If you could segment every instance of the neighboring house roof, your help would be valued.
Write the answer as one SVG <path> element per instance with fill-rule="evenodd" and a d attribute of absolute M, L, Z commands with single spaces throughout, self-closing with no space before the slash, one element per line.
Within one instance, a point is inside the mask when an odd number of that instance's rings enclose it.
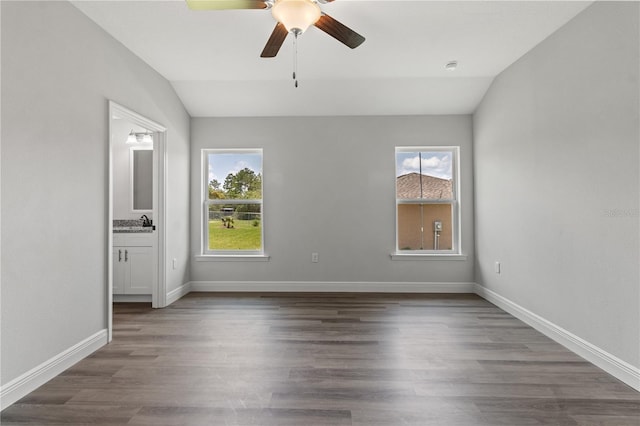
<path fill-rule="evenodd" d="M 452 181 L 418 173 L 410 173 L 397 177 L 396 188 L 397 198 L 402 199 L 414 199 L 418 198 L 433 199 L 453 199 L 452 186 Z M 421 179 L 422 181 L 422 198 L 421 195 Z"/>

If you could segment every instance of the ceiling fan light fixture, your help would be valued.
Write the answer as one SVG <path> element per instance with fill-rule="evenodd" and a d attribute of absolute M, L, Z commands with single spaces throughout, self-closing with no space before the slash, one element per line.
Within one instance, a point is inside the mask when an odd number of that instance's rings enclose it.
<path fill-rule="evenodd" d="M 283 24 L 288 32 L 292 32 L 300 34 L 307 30 L 307 28 L 317 22 L 321 15 L 320 7 L 314 2 L 310 0 L 276 0 L 271 10 L 274 18 L 279 22 Z"/>

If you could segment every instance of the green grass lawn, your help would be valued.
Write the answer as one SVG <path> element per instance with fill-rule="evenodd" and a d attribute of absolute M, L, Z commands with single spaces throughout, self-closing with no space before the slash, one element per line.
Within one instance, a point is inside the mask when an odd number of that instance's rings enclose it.
<path fill-rule="evenodd" d="M 241 220 L 235 219 L 233 228 L 228 228 L 224 227 L 221 220 L 213 220 L 209 221 L 209 250 L 261 250 L 261 222 L 259 221 L 257 226 L 253 226 L 253 220 Z"/>

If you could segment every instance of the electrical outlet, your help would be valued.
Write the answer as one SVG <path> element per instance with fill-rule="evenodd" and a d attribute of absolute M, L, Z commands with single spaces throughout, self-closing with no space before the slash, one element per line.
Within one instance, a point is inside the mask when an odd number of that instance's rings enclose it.
<path fill-rule="evenodd" d="M 174 270 L 177 268 L 177 259 L 175 258 L 173 258 L 172 262 L 172 266 Z"/>
<path fill-rule="evenodd" d="M 314 263 L 318 263 L 319 261 L 319 254 L 317 253 L 312 253 L 311 256 L 311 261 Z"/>
<path fill-rule="evenodd" d="M 496 274 L 500 274 L 501 272 L 501 265 L 499 261 L 496 261 L 494 265 L 494 270 Z"/>

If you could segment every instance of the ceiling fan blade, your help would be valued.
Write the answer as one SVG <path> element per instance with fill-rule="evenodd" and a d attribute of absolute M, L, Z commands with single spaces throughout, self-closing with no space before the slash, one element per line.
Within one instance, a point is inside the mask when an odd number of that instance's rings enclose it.
<path fill-rule="evenodd" d="M 188 7 L 193 10 L 218 10 L 241 9 L 264 9 L 268 7 L 264 0 L 186 0 Z"/>
<path fill-rule="evenodd" d="M 275 57 L 277 54 L 285 39 L 288 34 L 288 32 L 285 27 L 282 23 L 278 22 L 275 27 L 260 56 L 264 58 Z"/>
<path fill-rule="evenodd" d="M 364 37 L 344 25 L 323 12 L 319 20 L 314 25 L 318 28 L 336 39 L 352 49 L 357 47 L 365 41 Z"/>

